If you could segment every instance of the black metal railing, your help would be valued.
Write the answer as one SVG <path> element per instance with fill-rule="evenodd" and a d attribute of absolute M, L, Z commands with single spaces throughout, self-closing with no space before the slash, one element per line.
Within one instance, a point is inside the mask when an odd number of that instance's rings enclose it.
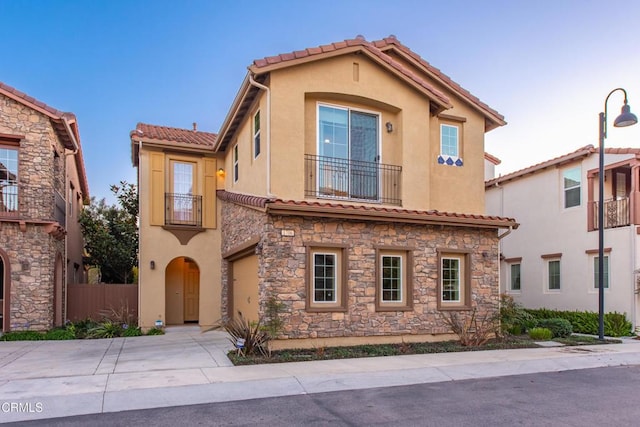
<path fill-rule="evenodd" d="M 202 196 L 189 194 L 165 193 L 165 225 L 177 225 L 201 227 L 202 223 Z"/>
<path fill-rule="evenodd" d="M 610 199 L 604 201 L 604 228 L 610 228 L 621 227 L 630 225 L 630 221 L 629 198 L 622 198 L 620 199 Z M 599 228 L 598 219 L 598 210 L 599 202 L 595 201 L 593 205 L 594 230 Z"/>
<path fill-rule="evenodd" d="M 27 220 L 46 221 L 56 221 L 64 226 L 66 213 L 65 210 L 65 201 L 63 197 L 51 188 L 20 185 L 8 185 L 4 186 L 0 186 L 0 220 L 3 218 Z"/>
<path fill-rule="evenodd" d="M 319 156 L 307 154 L 305 158 L 305 196 L 372 202 L 379 202 L 397 205 L 401 205 L 401 177 L 402 167 L 400 166 Z"/>

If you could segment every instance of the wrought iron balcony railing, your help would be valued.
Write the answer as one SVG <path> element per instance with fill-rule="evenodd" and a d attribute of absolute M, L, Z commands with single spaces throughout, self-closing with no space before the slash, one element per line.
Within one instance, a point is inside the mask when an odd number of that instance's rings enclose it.
<path fill-rule="evenodd" d="M 605 229 L 610 228 L 621 227 L 630 225 L 630 220 L 629 197 L 625 198 L 604 200 L 604 225 Z M 595 201 L 593 205 L 594 230 L 599 228 L 598 219 L 598 210 L 599 202 Z"/>
<path fill-rule="evenodd" d="M 305 158 L 305 196 L 324 198 L 370 202 L 376 202 L 397 205 L 402 205 L 401 192 L 401 179 L 402 167 L 400 166 L 319 156 L 307 154 Z"/>
<path fill-rule="evenodd" d="M 30 221 L 55 221 L 65 227 L 66 210 L 65 200 L 59 193 L 51 188 L 17 185 L 7 185 L 5 186 L 0 186 L 0 218 L 15 219 Z"/>
<path fill-rule="evenodd" d="M 174 225 L 202 227 L 202 196 L 189 194 L 165 193 L 165 225 Z"/>

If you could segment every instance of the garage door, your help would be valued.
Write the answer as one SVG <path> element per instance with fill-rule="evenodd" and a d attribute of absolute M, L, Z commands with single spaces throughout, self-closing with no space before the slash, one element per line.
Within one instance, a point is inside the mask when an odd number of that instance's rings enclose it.
<path fill-rule="evenodd" d="M 246 320 L 258 321 L 258 310 L 259 305 L 258 296 L 258 255 L 251 255 L 232 262 L 233 280 L 233 317 L 238 318 L 240 312 Z"/>

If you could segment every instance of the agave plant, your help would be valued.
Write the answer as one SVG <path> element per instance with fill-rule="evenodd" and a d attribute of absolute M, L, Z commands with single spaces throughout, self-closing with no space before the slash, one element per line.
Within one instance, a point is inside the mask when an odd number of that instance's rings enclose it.
<path fill-rule="evenodd" d="M 268 343 L 270 339 L 270 335 L 265 329 L 262 324 L 262 318 L 257 321 L 249 321 L 240 316 L 239 318 L 231 320 L 225 323 L 224 328 L 230 336 L 229 340 L 239 351 L 246 355 L 253 355 L 259 353 L 265 356 L 269 355 L 268 347 Z"/>

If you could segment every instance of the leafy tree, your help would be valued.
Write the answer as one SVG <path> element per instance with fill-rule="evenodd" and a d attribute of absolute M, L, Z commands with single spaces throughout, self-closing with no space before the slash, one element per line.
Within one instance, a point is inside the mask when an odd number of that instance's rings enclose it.
<path fill-rule="evenodd" d="M 108 283 L 131 283 L 133 279 L 133 269 L 137 266 L 138 234 L 138 200 L 137 187 L 122 180 L 119 185 L 113 185 L 109 187 L 116 197 L 120 206 L 106 204 L 105 198 L 97 201 L 92 197 L 90 205 L 81 212 L 79 222 L 84 235 L 85 243 L 85 248 L 89 256 L 89 263 L 100 268 L 103 282 Z"/>

